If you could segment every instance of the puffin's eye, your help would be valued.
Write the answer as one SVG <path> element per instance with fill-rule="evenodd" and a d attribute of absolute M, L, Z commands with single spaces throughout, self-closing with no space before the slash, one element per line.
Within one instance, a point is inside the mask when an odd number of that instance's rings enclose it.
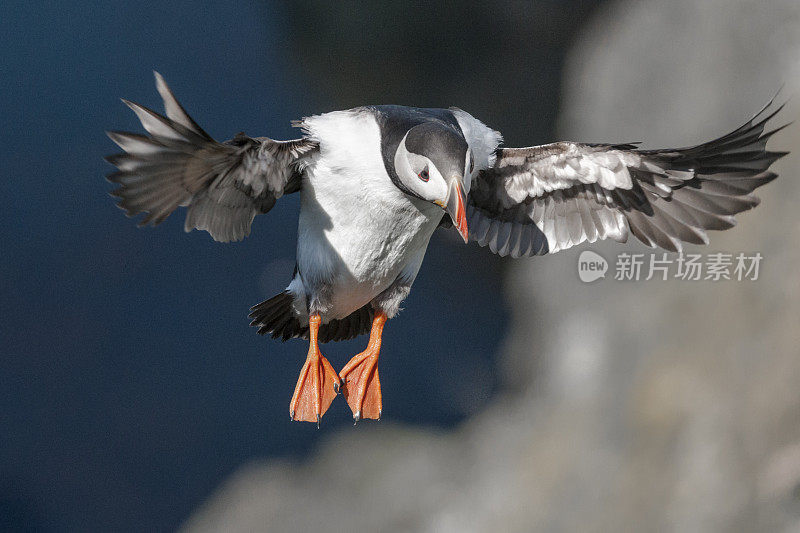
<path fill-rule="evenodd" d="M 426 166 L 418 175 L 418 176 L 422 181 L 427 182 L 429 181 L 429 173 L 427 168 Z"/>
<path fill-rule="evenodd" d="M 469 171 L 470 175 L 473 171 L 474 169 L 474 158 L 472 154 L 470 153 Z"/>

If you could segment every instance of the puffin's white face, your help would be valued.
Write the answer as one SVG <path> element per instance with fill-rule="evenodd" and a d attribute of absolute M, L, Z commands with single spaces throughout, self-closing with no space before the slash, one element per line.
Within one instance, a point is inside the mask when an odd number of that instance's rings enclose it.
<path fill-rule="evenodd" d="M 456 227 L 466 242 L 468 237 L 466 219 L 466 193 L 469 189 L 470 176 L 473 170 L 472 155 L 463 137 L 457 138 L 455 132 L 428 124 L 410 129 L 400 142 L 394 157 L 395 170 L 402 185 L 415 196 L 439 206 L 448 212 Z"/>
<path fill-rule="evenodd" d="M 407 148 L 406 143 L 408 132 L 399 145 L 395 157 L 395 169 L 403 185 L 418 197 L 433 203 L 444 205 L 448 192 L 448 183 L 434 163 L 426 156 L 410 152 Z"/>

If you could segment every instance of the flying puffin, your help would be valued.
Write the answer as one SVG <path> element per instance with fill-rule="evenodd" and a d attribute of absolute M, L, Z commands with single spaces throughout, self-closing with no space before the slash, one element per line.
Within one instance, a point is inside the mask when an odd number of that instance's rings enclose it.
<path fill-rule="evenodd" d="M 772 101 L 741 127 L 715 140 L 683 149 L 642 150 L 635 144 L 598 144 L 562 142 L 523 148 L 499 148 L 503 136 L 461 109 L 428 109 L 390 105 L 366 106 L 307 117 L 295 123 L 303 137 L 286 141 L 240 135 L 219 144 L 187 114 L 161 76 L 155 72 L 157 90 L 164 102 L 165 116 L 125 99 L 149 135 L 112 131 L 107 134 L 124 152 L 106 158 L 119 169 L 107 178 L 120 186 L 111 193 L 128 216 L 146 213 L 138 225 L 159 225 L 178 207 L 186 207 L 185 231 L 206 230 L 216 242 L 239 241 L 248 235 L 254 216 L 268 212 L 283 194 L 301 193 L 296 268 L 286 290 L 251 308 L 250 317 L 260 333 L 284 340 L 299 337 L 309 340 L 309 350 L 289 406 L 290 419 L 318 423 L 339 391 L 345 396 L 355 420 L 381 417 L 382 397 L 378 369 L 382 330 L 410 292 L 432 234 L 440 227 L 454 227 L 466 243 L 470 239 L 502 256 L 520 257 L 553 253 L 581 243 L 609 239 L 625 243 L 630 233 L 646 245 L 679 252 L 683 243 L 708 244 L 706 230 L 724 230 L 736 224 L 733 216 L 760 203 L 752 191 L 777 177 L 768 167 L 787 152 L 767 151 L 766 142 L 780 128 L 765 132 L 765 125 L 783 106 L 771 111 Z M 318 344 L 352 338 L 370 332 L 367 348 L 350 360 L 338 374 L 321 352 Z"/>

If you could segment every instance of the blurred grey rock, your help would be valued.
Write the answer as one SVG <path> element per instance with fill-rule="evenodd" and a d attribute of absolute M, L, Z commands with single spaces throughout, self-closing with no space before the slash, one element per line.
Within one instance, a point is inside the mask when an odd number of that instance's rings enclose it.
<path fill-rule="evenodd" d="M 765 259 L 757 282 L 617 281 L 606 279 L 587 286 L 577 280 L 577 250 L 515 263 L 508 274 L 506 297 L 514 313 L 504 361 L 506 391 L 489 407 L 450 433 L 385 425 L 366 425 L 331 437 L 307 463 L 273 462 L 246 466 L 185 524 L 186 531 L 639 531 L 791 531 L 800 529 L 800 238 L 800 127 L 794 126 L 773 141 L 770 148 L 797 152 L 777 164 L 781 179 L 758 191 L 764 205 L 739 217 L 739 227 L 712 235 L 712 246 L 691 251 L 761 252 Z M 785 81 L 787 95 L 800 93 L 800 3 L 795 0 L 646 1 L 617 2 L 604 9 L 574 46 L 565 81 L 560 137 L 578 140 L 626 141 L 644 139 L 653 147 L 691 144 L 721 134 L 745 121 Z M 611 260 L 621 251 L 650 250 L 632 243 L 622 246 L 605 243 L 590 247 Z M 798 103 L 793 101 L 781 121 L 798 118 Z"/>

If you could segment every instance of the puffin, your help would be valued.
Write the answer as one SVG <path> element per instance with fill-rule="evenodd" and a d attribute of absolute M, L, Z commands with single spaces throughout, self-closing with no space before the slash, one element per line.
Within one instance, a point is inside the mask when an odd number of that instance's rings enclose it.
<path fill-rule="evenodd" d="M 381 418 L 383 403 L 378 367 L 383 328 L 399 311 L 416 278 L 432 235 L 439 227 L 456 231 L 465 243 L 472 241 L 496 254 L 516 258 L 551 254 L 583 243 L 609 239 L 623 243 L 632 235 L 646 245 L 680 253 L 683 243 L 708 244 L 707 231 L 734 227 L 735 215 L 760 203 L 752 191 L 778 177 L 769 167 L 788 152 L 767 151 L 767 140 L 786 125 L 768 131 L 766 125 L 782 108 L 771 101 L 738 129 L 708 142 L 679 149 L 641 149 L 638 143 L 561 142 L 520 148 L 501 147 L 502 135 L 460 108 L 437 109 L 387 105 L 370 105 L 309 116 L 293 123 L 303 133 L 295 140 L 277 140 L 240 134 L 225 142 L 217 142 L 188 115 L 160 74 L 155 73 L 156 88 L 164 104 L 164 114 L 124 99 L 147 133 L 106 132 L 122 152 L 105 158 L 118 169 L 106 177 L 118 187 L 110 193 L 129 217 L 143 214 L 138 226 L 161 224 L 178 207 L 186 208 L 185 231 L 205 230 L 218 242 L 238 241 L 249 235 L 254 216 L 267 213 L 283 195 L 300 194 L 296 264 L 286 290 L 250 308 L 251 325 L 279 340 L 305 338 L 310 345 L 289 405 L 290 420 L 318 423 L 338 394 L 343 394 L 356 420 Z M 320 344 L 368 335 L 367 347 L 337 372 L 320 350 Z"/>

